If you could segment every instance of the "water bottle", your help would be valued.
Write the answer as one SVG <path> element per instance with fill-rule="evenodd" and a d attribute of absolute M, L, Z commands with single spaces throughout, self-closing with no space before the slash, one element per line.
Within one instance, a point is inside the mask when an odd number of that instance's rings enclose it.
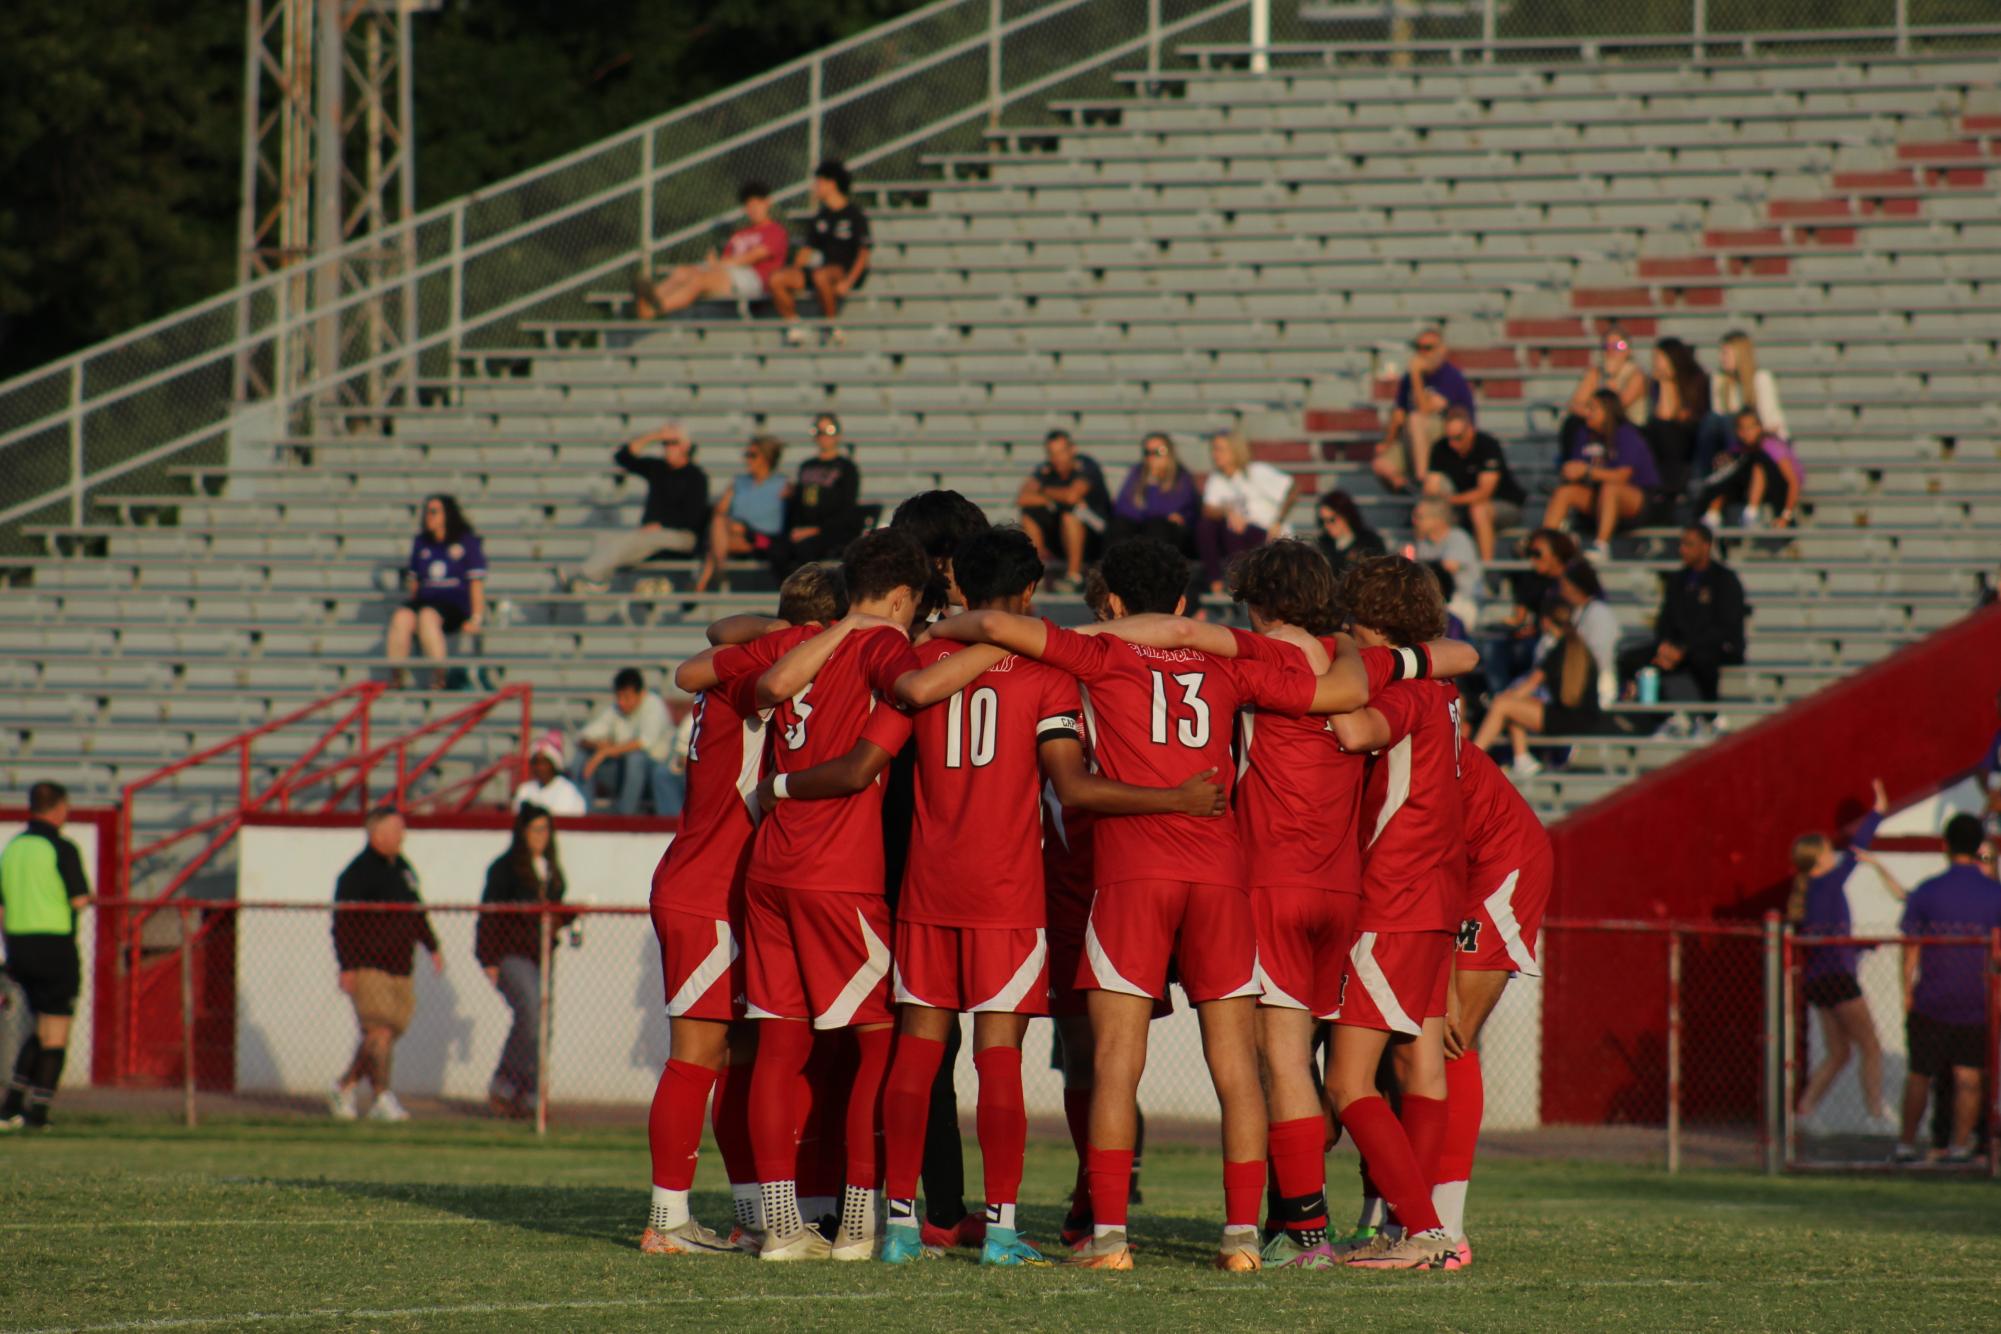
<path fill-rule="evenodd" d="M 1639 702 L 1648 705 L 1658 704 L 1660 700 L 1660 674 L 1657 668 L 1650 665 L 1641 669 L 1636 676 L 1637 693 Z"/>

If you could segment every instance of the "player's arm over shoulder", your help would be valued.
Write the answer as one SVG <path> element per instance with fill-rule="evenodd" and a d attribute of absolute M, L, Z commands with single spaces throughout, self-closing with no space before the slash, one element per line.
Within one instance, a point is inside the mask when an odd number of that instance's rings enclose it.
<path fill-rule="evenodd" d="M 929 632 L 932 638 L 993 645 L 1023 656 L 1041 659 L 1051 641 L 1068 632 L 1057 631 L 1041 619 L 994 610 L 966 611 L 940 620 L 930 627 Z"/>
<path fill-rule="evenodd" d="M 988 669 L 1009 656 L 1007 650 L 990 644 L 971 644 L 952 652 L 918 652 L 919 668 L 906 671 L 897 678 L 894 689 L 896 700 L 906 708 L 921 709 L 946 699 L 969 685 Z"/>

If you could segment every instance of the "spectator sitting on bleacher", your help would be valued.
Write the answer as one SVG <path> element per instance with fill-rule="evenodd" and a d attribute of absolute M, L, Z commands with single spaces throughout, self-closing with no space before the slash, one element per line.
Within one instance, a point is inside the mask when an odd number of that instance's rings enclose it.
<path fill-rule="evenodd" d="M 1227 562 L 1239 552 L 1259 546 L 1284 532 L 1284 521 L 1295 497 L 1294 479 L 1277 467 L 1252 458 L 1248 441 L 1240 431 L 1218 431 L 1211 437 L 1212 467 L 1204 485 L 1200 514 L 1195 524 L 1196 544 L 1212 594 L 1224 595 L 1223 571 Z"/>
<path fill-rule="evenodd" d="M 1110 542 L 1136 536 L 1158 537 L 1177 547 L 1185 556 L 1194 554 L 1194 524 L 1199 515 L 1199 494 L 1192 475 L 1183 467 L 1170 437 L 1161 431 L 1148 434 L 1143 441 L 1141 460 L 1128 473 L 1115 500 L 1107 535 Z"/>
<path fill-rule="evenodd" d="M 1484 589 L 1484 565 L 1472 537 L 1453 523 L 1451 506 L 1443 499 L 1428 497 L 1414 505 L 1412 519 L 1415 538 L 1414 553 L 1417 560 L 1427 563 L 1435 562 L 1452 575 L 1455 592 L 1447 597 L 1448 611 L 1469 627 L 1477 623 L 1479 603 Z"/>
<path fill-rule="evenodd" d="M 512 807 L 535 806 L 561 818 L 587 814 L 587 803 L 582 791 L 562 771 L 565 755 L 564 737 L 560 730 L 552 729 L 538 738 L 530 759 L 530 778 L 516 787 L 511 800 Z"/>
<path fill-rule="evenodd" d="M 664 552 L 685 556 L 695 552 L 708 512 L 708 480 L 703 470 L 693 463 L 694 447 L 684 427 L 674 421 L 619 447 L 613 461 L 622 469 L 646 480 L 648 491 L 639 528 L 599 535 L 571 590 L 602 592 L 614 571 Z M 647 445 L 658 441 L 661 447 L 660 458 L 643 457 Z"/>
<path fill-rule="evenodd" d="M 1051 430 L 1045 438 L 1046 459 L 1024 483 L 1017 497 L 1022 525 L 1046 566 L 1054 561 L 1053 542 L 1061 542 L 1065 586 L 1071 591 L 1081 588 L 1084 566 L 1102 544 L 1102 535 L 1111 510 L 1111 501 L 1100 466 L 1090 456 L 1080 453 L 1067 431 Z"/>
<path fill-rule="evenodd" d="M 1746 597 L 1740 579 L 1713 556 L 1713 534 L 1700 523 L 1684 526 L 1678 543 L 1682 569 L 1662 574 L 1663 595 L 1654 623 L 1654 639 L 1621 652 L 1619 672 L 1622 681 L 1630 683 L 1637 672 L 1650 665 L 1660 672 L 1662 700 L 1717 700 L 1721 667 L 1745 662 Z"/>
<path fill-rule="evenodd" d="M 1386 554 L 1387 546 L 1380 533 L 1368 525 L 1354 499 L 1342 489 L 1331 489 L 1318 497 L 1317 516 L 1320 528 L 1318 547 L 1338 578 L 1350 563 Z"/>
<path fill-rule="evenodd" d="M 786 563 L 788 568 L 830 557 L 838 557 L 862 530 L 863 518 L 859 501 L 862 474 L 844 447 L 839 420 L 831 413 L 821 413 L 813 420 L 815 455 L 801 464 L 789 498 Z"/>
<path fill-rule="evenodd" d="M 1571 513 L 1596 514 L 1596 540 L 1590 554 L 1599 561 L 1611 559 L 1610 541 L 1622 523 L 1642 518 L 1661 481 L 1653 457 L 1642 432 L 1627 420 L 1616 392 L 1600 389 L 1587 406 L 1584 417 L 1569 440 L 1560 473 L 1561 481 L 1550 498 L 1543 520 L 1543 527 L 1564 528 Z"/>
<path fill-rule="evenodd" d="M 1555 601 L 1545 611 L 1545 628 L 1538 667 L 1495 697 L 1474 738 L 1474 744 L 1490 751 L 1506 732 L 1514 752 L 1514 772 L 1524 778 L 1541 771 L 1528 746 L 1528 735 L 1588 735 L 1600 731 L 1619 634 L 1616 618 L 1603 598 L 1603 589 L 1590 562 L 1579 559 L 1564 569 Z"/>
<path fill-rule="evenodd" d="M 1489 689 L 1498 695 L 1536 665 L 1539 615 L 1551 597 L 1556 596 L 1563 570 L 1578 556 L 1577 544 L 1569 534 L 1557 529 L 1544 528 L 1531 532 L 1523 547 L 1531 568 L 1516 573 L 1511 580 L 1512 609 L 1502 621 L 1508 633 L 1488 643 L 1485 655 Z"/>
<path fill-rule="evenodd" d="M 797 299 L 810 280 L 825 320 L 837 320 L 843 299 L 863 284 L 871 259 L 871 232 L 866 214 L 849 198 L 853 178 L 842 162 L 830 158 L 816 166 L 810 188 L 819 206 L 791 263 L 770 276 L 770 294 L 779 316 L 787 322 L 786 341 L 794 346 L 806 342 L 806 333 L 798 324 Z M 842 329 L 831 327 L 828 336 L 837 344 L 846 342 Z"/>
<path fill-rule="evenodd" d="M 1653 355 L 1654 395 L 1645 432 L 1665 489 L 1677 497 L 1685 491 L 1691 463 L 1696 451 L 1697 431 L 1710 413 L 1710 379 L 1685 341 L 1671 337 L 1658 340 Z"/>
<path fill-rule="evenodd" d="M 773 218 L 769 187 L 755 181 L 744 184 L 738 195 L 748 224 L 730 235 L 720 256 L 712 250 L 702 264 L 678 266 L 657 283 L 641 275 L 634 283 L 635 311 L 640 319 L 651 319 L 686 308 L 700 300 L 734 300 L 752 303 L 767 297 L 769 280 L 784 264 L 787 257 L 787 236 L 784 226 Z"/>
<path fill-rule="evenodd" d="M 777 471 L 784 445 L 767 435 L 752 437 L 743 454 L 745 470 L 734 477 L 711 511 L 709 544 L 706 559 L 692 591 L 705 592 L 718 577 L 724 561 L 733 556 L 760 555 L 775 558 L 784 541 L 786 503 L 791 485 Z"/>
<path fill-rule="evenodd" d="M 1727 521 L 1726 505 L 1740 506 L 1740 521 L 1744 527 L 1756 527 L 1768 499 L 1775 511 L 1773 524 L 1786 528 L 1794 523 L 1803 483 L 1803 473 L 1791 443 L 1767 430 L 1755 410 L 1745 409 L 1739 412 L 1731 451 L 1716 456 L 1716 472 L 1697 496 L 1696 507 L 1701 522 L 1714 530 Z"/>
<path fill-rule="evenodd" d="M 1382 441 L 1377 445 L 1371 468 L 1389 491 L 1402 492 L 1413 477 L 1421 487 L 1428 479 L 1432 447 L 1442 431 L 1444 412 L 1455 404 L 1474 411 L 1474 394 L 1463 374 L 1447 360 L 1447 348 L 1441 330 L 1432 328 L 1421 331 L 1411 344 L 1413 356 L 1396 389 L 1392 412 Z"/>
<path fill-rule="evenodd" d="M 1602 351 L 1600 360 L 1588 368 L 1580 379 L 1567 405 L 1567 413 L 1559 427 L 1559 460 L 1589 413 L 1591 404 L 1599 393 L 1608 390 L 1615 394 L 1626 420 L 1643 427 L 1648 418 L 1650 383 L 1645 373 L 1632 358 L 1628 337 L 1616 327 L 1606 333 L 1601 343 Z"/>
<path fill-rule="evenodd" d="M 430 683 L 433 690 L 446 687 L 447 636 L 461 632 L 477 635 L 484 623 L 486 604 L 484 583 L 487 572 L 482 543 L 452 495 L 436 493 L 426 498 L 421 526 L 413 538 L 404 578 L 409 600 L 393 612 L 386 635 L 386 656 L 393 664 L 391 684 L 399 688 L 408 680 L 400 664 L 408 660 L 413 635 L 422 647 L 425 658 L 435 664 Z"/>
<path fill-rule="evenodd" d="M 675 729 L 662 696 L 647 689 L 641 671 L 629 667 L 618 670 L 613 683 L 613 700 L 594 715 L 580 734 L 580 752 L 571 774 L 594 810 L 603 810 L 598 781 L 601 776 L 610 780 L 613 793 L 612 808 L 618 815 L 638 815 L 643 798 L 650 796 L 655 815 L 670 816 L 679 813 L 681 802 L 668 757 Z"/>
<path fill-rule="evenodd" d="M 1425 480 L 1424 494 L 1444 500 L 1457 511 L 1474 536 L 1482 561 L 1493 560 L 1497 529 L 1519 525 L 1527 492 L 1511 471 L 1497 439 L 1477 429 L 1471 409 L 1455 404 L 1446 411 L 1444 422 L 1444 449 L 1433 449 L 1430 476 Z"/>
<path fill-rule="evenodd" d="M 1758 367 L 1753 342 L 1748 334 L 1737 329 L 1724 335 L 1719 348 L 1719 373 L 1711 379 L 1711 410 L 1699 428 L 1693 470 L 1694 481 L 1699 484 L 1708 477 L 1715 454 L 1728 449 L 1735 433 L 1735 415 L 1746 409 L 1754 410 L 1769 432 L 1785 439 L 1791 438 L 1772 373 Z"/>

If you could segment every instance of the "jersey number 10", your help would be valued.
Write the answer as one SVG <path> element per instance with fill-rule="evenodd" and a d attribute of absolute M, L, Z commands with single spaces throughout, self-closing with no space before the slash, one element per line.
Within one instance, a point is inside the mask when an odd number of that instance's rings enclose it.
<path fill-rule="evenodd" d="M 967 733 L 970 729 L 970 762 L 975 768 L 989 765 L 995 757 L 998 713 L 998 694 L 992 687 L 982 687 L 972 692 L 969 706 L 964 689 L 951 695 L 947 717 L 945 763 L 947 768 L 963 768 Z M 966 716 L 970 712 L 970 728 Z"/>

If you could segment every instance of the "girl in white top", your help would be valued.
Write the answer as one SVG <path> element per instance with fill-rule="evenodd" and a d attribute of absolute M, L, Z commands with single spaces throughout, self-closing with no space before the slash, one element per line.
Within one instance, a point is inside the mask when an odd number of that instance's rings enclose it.
<path fill-rule="evenodd" d="M 1223 568 L 1229 557 L 1289 532 L 1283 520 L 1294 498 L 1295 481 L 1281 469 L 1251 458 L 1248 442 L 1240 431 L 1214 433 L 1211 442 L 1213 468 L 1204 485 L 1201 516 L 1197 525 L 1197 545 L 1212 592 L 1224 592 Z"/>

